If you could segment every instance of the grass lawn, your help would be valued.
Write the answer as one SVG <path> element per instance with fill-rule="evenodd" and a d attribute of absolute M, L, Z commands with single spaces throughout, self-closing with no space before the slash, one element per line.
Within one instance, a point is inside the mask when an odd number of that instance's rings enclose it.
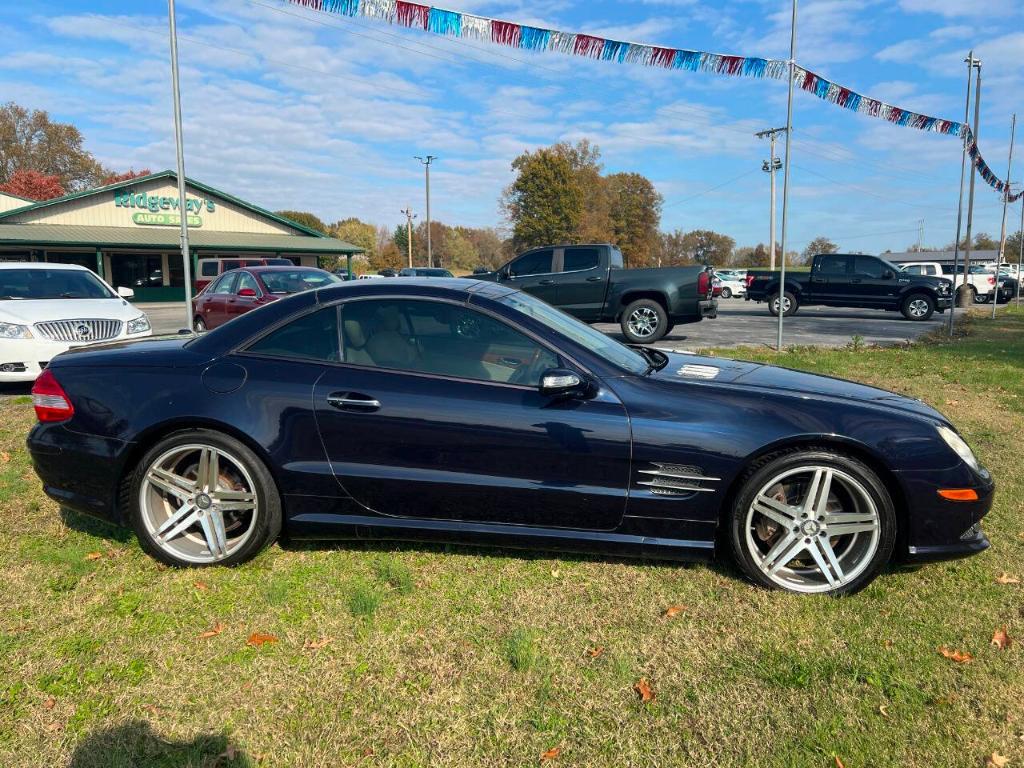
<path fill-rule="evenodd" d="M 1024 312 L 1002 310 L 996 325 L 979 315 L 970 319 L 963 338 L 889 349 L 795 350 L 778 358 L 768 351 L 730 350 L 732 356 L 753 357 L 875 384 L 922 398 L 950 415 L 994 474 L 1000 489 L 986 527 L 994 547 L 974 559 L 888 572 L 865 591 L 848 599 L 799 597 L 757 589 L 740 579 L 727 562 L 712 567 L 395 543 L 273 547 L 244 568 L 182 571 L 163 568 L 142 553 L 133 537 L 76 515 L 64 516 L 40 491 L 23 444 L 34 416 L 25 396 L 0 399 L 0 766 L 507 766 L 537 765 L 545 750 L 561 750 L 545 766 L 610 766 L 981 766 L 994 751 L 1024 766 L 1024 657 L 1018 644 L 1001 651 L 989 643 L 996 628 L 1024 637 L 1024 585 L 996 582 L 1003 572 L 1024 579 L 1023 484 L 1018 453 L 1024 433 Z M 940 645 L 974 657 L 961 664 L 940 655 Z M 643 704 L 633 685 L 645 678 L 655 698 Z M 273 641 L 249 644 L 252 634 L 273 635 Z"/>

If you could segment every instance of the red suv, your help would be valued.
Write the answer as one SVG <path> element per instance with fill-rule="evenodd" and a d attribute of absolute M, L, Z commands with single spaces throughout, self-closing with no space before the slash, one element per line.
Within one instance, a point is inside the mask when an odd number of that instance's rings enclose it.
<path fill-rule="evenodd" d="M 215 328 L 236 317 L 285 296 L 343 282 L 340 278 L 324 270 L 309 267 L 262 266 L 234 270 L 224 273 L 213 281 L 193 299 L 193 328 L 197 333 Z"/>

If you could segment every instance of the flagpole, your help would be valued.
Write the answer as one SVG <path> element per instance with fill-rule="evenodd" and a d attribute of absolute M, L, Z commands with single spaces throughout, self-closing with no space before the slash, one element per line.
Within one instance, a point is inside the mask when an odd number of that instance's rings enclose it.
<path fill-rule="evenodd" d="M 954 331 L 954 322 L 958 299 L 958 293 L 956 288 L 959 260 L 959 250 L 963 215 L 964 193 L 966 174 L 966 165 L 969 133 L 967 129 L 968 124 L 971 94 L 971 77 L 974 58 L 972 49 L 967 59 L 967 80 L 962 155 L 960 185 L 956 234 L 954 242 L 953 289 L 953 299 L 950 311 L 948 333 L 951 338 Z"/>
<path fill-rule="evenodd" d="M 192 268 L 188 229 L 188 218 L 181 109 L 175 7 L 175 0 L 168 0 L 172 89 L 179 203 L 178 207 L 181 231 L 180 236 L 185 294 L 186 328 L 193 332 L 192 303 Z"/>
<path fill-rule="evenodd" d="M 999 293 L 1000 281 L 1000 268 L 1004 260 L 1006 237 L 1007 212 L 1009 201 L 1009 183 L 1012 171 L 1012 165 L 1015 135 L 1016 116 L 1014 112 L 1011 122 L 1011 136 L 1008 159 L 1006 181 L 1003 191 L 1003 205 L 1001 229 L 1000 243 L 996 267 L 995 281 L 992 303 L 992 319 L 995 319 Z"/>
<path fill-rule="evenodd" d="M 791 35 L 790 55 L 788 65 L 789 74 L 785 144 L 784 176 L 781 229 L 781 261 L 780 282 L 778 294 L 778 321 L 776 350 L 780 353 L 783 349 L 783 329 L 785 310 L 786 247 L 787 237 L 788 203 L 790 179 L 791 140 L 793 124 L 793 108 L 797 15 L 797 0 L 792 0 Z"/>

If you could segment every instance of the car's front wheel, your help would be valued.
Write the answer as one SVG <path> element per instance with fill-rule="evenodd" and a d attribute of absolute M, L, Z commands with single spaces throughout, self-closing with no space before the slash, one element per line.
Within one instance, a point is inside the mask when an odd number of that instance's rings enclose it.
<path fill-rule="evenodd" d="M 727 287 L 722 287 L 721 297 L 724 299 L 729 299 L 732 297 L 732 293 L 731 289 Z"/>
<path fill-rule="evenodd" d="M 207 327 L 204 321 L 201 317 L 198 316 L 193 319 L 193 328 L 196 333 L 203 333 L 207 331 Z"/>
<path fill-rule="evenodd" d="M 279 536 L 282 523 L 281 501 L 276 486 L 265 464 L 246 445 L 231 437 L 215 431 L 197 429 L 177 432 L 160 441 L 143 456 L 134 474 L 129 491 L 131 521 L 144 550 L 156 559 L 173 566 L 235 565 L 249 559 Z"/>
<path fill-rule="evenodd" d="M 623 334 L 629 342 L 637 344 L 652 343 L 662 338 L 667 332 L 669 328 L 669 322 L 668 315 L 664 307 L 658 302 L 652 299 L 640 299 L 629 304 L 624 311 L 620 321 L 620 326 Z"/>
<path fill-rule="evenodd" d="M 901 308 L 903 314 L 906 319 L 914 321 L 921 321 L 928 320 L 933 314 L 935 310 L 935 302 L 929 295 L 921 293 L 909 295 L 904 301 Z"/>
<path fill-rule="evenodd" d="M 766 587 L 801 593 L 849 594 L 863 588 L 875 578 L 892 555 L 896 534 L 895 509 L 886 487 L 872 469 L 853 457 L 824 449 L 787 452 L 757 463 L 747 474 L 730 515 L 731 546 L 737 563 L 750 579 Z"/>

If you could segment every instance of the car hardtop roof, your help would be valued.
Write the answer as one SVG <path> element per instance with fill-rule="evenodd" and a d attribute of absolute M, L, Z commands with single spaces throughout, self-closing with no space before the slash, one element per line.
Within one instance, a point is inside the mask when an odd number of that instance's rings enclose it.
<path fill-rule="evenodd" d="M 350 281 L 317 289 L 319 302 L 325 303 L 353 296 L 391 296 L 407 294 L 410 298 L 423 297 L 465 300 L 471 295 L 492 288 L 504 288 L 502 295 L 515 291 L 490 282 L 466 278 L 429 278 L 407 277 L 400 280 L 384 278 L 376 280 L 364 280 Z"/>
<path fill-rule="evenodd" d="M 25 269 L 25 268 L 85 271 L 93 271 L 83 265 L 48 262 L 0 262 L 0 269 Z"/>
<path fill-rule="evenodd" d="M 286 265 L 254 265 L 240 267 L 230 270 L 226 270 L 223 274 L 238 271 L 267 272 L 301 270 L 310 270 L 314 271 L 327 272 L 327 270 L 317 267 L 298 265 L 284 266 Z"/>

